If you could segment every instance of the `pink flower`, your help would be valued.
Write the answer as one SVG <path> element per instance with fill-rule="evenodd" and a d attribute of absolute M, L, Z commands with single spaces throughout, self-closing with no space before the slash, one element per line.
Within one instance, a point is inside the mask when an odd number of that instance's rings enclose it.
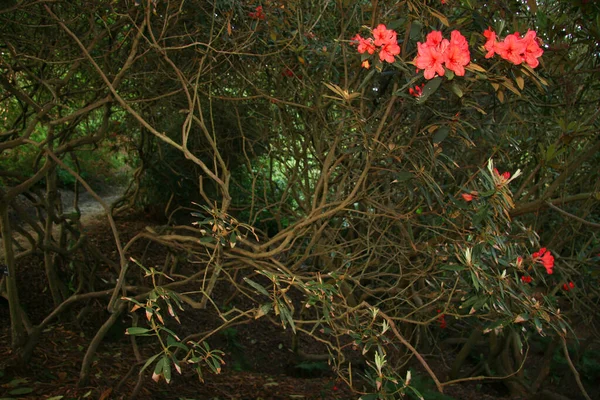
<path fill-rule="evenodd" d="M 439 52 L 435 47 L 420 43 L 417 43 L 418 49 L 418 54 L 414 61 L 417 68 L 425 71 L 424 74 L 425 79 L 432 79 L 437 74 L 442 77 L 445 73 L 445 71 L 442 65 L 445 60 L 443 53 Z"/>
<path fill-rule="evenodd" d="M 417 43 L 418 49 L 417 57 L 413 60 L 418 70 L 425 70 L 424 75 L 426 79 L 432 79 L 436 74 L 442 77 L 445 73 L 444 66 L 459 76 L 464 76 L 465 72 L 464 67 L 470 63 L 470 54 L 467 40 L 458 30 L 454 30 L 451 34 L 451 40 L 444 39 L 440 31 L 432 31 L 427 35 L 425 43 Z"/>
<path fill-rule="evenodd" d="M 451 44 L 448 48 L 445 54 L 445 60 L 444 60 L 446 68 L 454 72 L 458 76 L 465 76 L 465 71 L 464 66 L 468 65 L 470 61 L 470 55 L 468 49 L 465 51 L 461 49 L 458 45 Z"/>
<path fill-rule="evenodd" d="M 409 94 L 415 97 L 421 97 L 422 93 L 422 89 L 425 85 L 424 83 L 420 86 L 418 85 L 413 88 L 409 88 Z"/>
<path fill-rule="evenodd" d="M 474 199 L 474 196 L 472 194 L 464 193 L 460 195 L 462 196 L 462 197 L 465 201 L 470 202 Z"/>
<path fill-rule="evenodd" d="M 506 37 L 503 42 L 499 42 L 496 46 L 496 52 L 503 58 L 511 62 L 516 65 L 521 64 L 524 60 L 523 55 L 525 51 L 525 45 L 519 36 L 518 32 L 515 33 Z"/>
<path fill-rule="evenodd" d="M 251 12 L 248 14 L 250 18 L 256 19 L 263 20 L 267 17 L 266 16 L 263 11 L 263 7 L 261 6 L 257 6 L 255 10 L 255 12 Z"/>
<path fill-rule="evenodd" d="M 547 274 L 553 274 L 553 269 L 555 260 L 550 251 L 545 248 L 541 248 L 538 252 L 533 252 L 532 256 L 535 262 L 541 263 L 546 269 Z"/>
<path fill-rule="evenodd" d="M 484 46 L 485 48 L 488 52 L 485 56 L 485 58 L 491 58 L 496 52 L 497 41 L 496 38 L 496 33 L 489 28 L 488 29 L 483 32 L 485 33 L 483 33 L 487 40 Z"/>
<path fill-rule="evenodd" d="M 379 55 L 381 61 L 386 61 L 389 63 L 393 63 L 395 60 L 395 55 L 399 55 L 400 53 L 400 48 L 397 42 L 391 42 L 382 46 L 380 50 Z"/>
<path fill-rule="evenodd" d="M 463 52 L 469 53 L 468 43 L 465 37 L 457 30 L 455 30 L 451 32 L 451 34 L 450 45 L 454 45 L 459 47 Z"/>
<path fill-rule="evenodd" d="M 363 38 L 358 34 L 352 38 L 353 44 L 359 44 L 357 49 L 360 54 L 366 53 L 374 54 L 378 47 L 379 49 L 379 57 L 381 61 L 386 61 L 393 64 L 396 55 L 400 54 L 400 48 L 397 42 L 397 33 L 393 30 L 387 29 L 385 25 L 381 24 L 374 29 L 372 31 L 374 38 Z M 363 61 L 363 68 L 365 65 Z"/>
<path fill-rule="evenodd" d="M 501 175 L 499 172 L 496 168 L 494 168 L 494 172 L 502 181 L 506 181 L 506 180 L 510 179 L 511 175 L 511 173 L 507 171 L 508 172 L 503 172 Z"/>
<path fill-rule="evenodd" d="M 383 46 L 390 43 L 394 43 L 397 44 L 397 35 L 395 31 L 387 29 L 384 24 L 380 24 L 372 31 L 374 39 L 375 46 Z"/>
<path fill-rule="evenodd" d="M 532 279 L 532 277 L 530 276 L 522 276 L 521 279 L 522 282 L 526 284 L 531 283 Z"/>
<path fill-rule="evenodd" d="M 442 311 L 438 309 L 437 312 L 439 314 L 438 319 L 439 325 L 441 329 L 443 329 L 447 328 L 447 324 L 445 319 L 445 315 L 444 314 L 440 314 L 441 312 Z"/>
<path fill-rule="evenodd" d="M 434 47 L 439 50 L 442 50 L 438 47 L 440 47 L 444 39 L 443 38 L 441 31 L 432 31 L 426 36 L 426 40 L 425 44 L 428 46 Z"/>
<path fill-rule="evenodd" d="M 528 30 L 528 31 L 522 40 L 524 44 L 524 52 L 523 57 L 524 61 L 532 68 L 536 68 L 539 64 L 538 58 L 542 56 L 543 52 L 538 43 L 535 31 Z"/>
<path fill-rule="evenodd" d="M 538 67 L 539 63 L 538 59 L 544 53 L 540 46 L 541 41 L 536 36 L 536 31 L 529 30 L 522 39 L 518 32 L 508 35 L 503 41 L 498 42 L 495 33 L 489 28 L 483 33 L 487 40 L 484 47 L 488 52 L 485 57 L 490 59 L 494 54 L 498 54 L 503 58 L 511 62 L 516 65 L 526 63 L 532 68 Z"/>
<path fill-rule="evenodd" d="M 373 39 L 369 38 L 366 39 L 361 37 L 358 33 L 352 40 L 358 44 L 357 51 L 361 54 L 368 52 L 369 54 L 373 54 L 374 53 L 376 49 L 374 45 L 373 44 Z"/>

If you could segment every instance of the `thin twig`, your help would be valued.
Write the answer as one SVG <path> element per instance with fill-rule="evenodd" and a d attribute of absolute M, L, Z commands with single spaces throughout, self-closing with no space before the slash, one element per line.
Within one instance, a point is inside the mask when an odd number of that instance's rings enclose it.
<path fill-rule="evenodd" d="M 591 400 L 590 396 L 589 396 L 584 387 L 580 378 L 580 374 L 575 367 L 570 357 L 565 337 L 561 337 L 562 341 L 562 345 L 565 358 L 574 376 L 578 386 L 581 392 L 587 400 Z"/>
<path fill-rule="evenodd" d="M 547 205 L 551 208 L 565 215 L 586 225 L 591 226 L 596 228 L 600 228 L 600 223 L 596 223 L 588 221 L 582 218 L 576 216 L 554 205 L 550 202 L 546 202 Z"/>

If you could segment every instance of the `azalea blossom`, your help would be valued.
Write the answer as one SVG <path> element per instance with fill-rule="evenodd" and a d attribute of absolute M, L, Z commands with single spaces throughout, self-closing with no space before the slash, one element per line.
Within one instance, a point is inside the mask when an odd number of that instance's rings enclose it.
<path fill-rule="evenodd" d="M 248 14 L 250 18 L 256 19 L 263 20 L 266 18 L 266 14 L 264 14 L 262 6 L 257 6 L 255 10 L 255 12 L 251 12 Z"/>
<path fill-rule="evenodd" d="M 471 194 L 467 193 L 462 193 L 461 195 L 464 200 L 468 202 L 471 202 L 474 198 L 475 197 Z"/>
<path fill-rule="evenodd" d="M 468 51 L 465 53 L 459 46 L 455 45 L 450 45 L 447 50 L 445 56 L 445 64 L 446 68 L 454 72 L 458 76 L 465 76 L 465 71 L 464 66 L 468 65 L 470 61 L 470 55 Z"/>
<path fill-rule="evenodd" d="M 535 262 L 541 263 L 546 269 L 546 271 L 549 275 L 553 273 L 554 262 L 555 260 L 550 251 L 545 248 L 541 248 L 538 252 L 533 252 L 532 256 Z"/>
<path fill-rule="evenodd" d="M 454 30 L 451 34 L 451 40 L 444 39 L 440 31 L 432 31 L 427 35 L 425 43 L 417 42 L 418 52 L 417 57 L 413 60 L 418 70 L 424 70 L 424 77 L 431 80 L 436 74 L 442 77 L 445 73 L 444 66 L 459 76 L 464 76 L 465 72 L 464 67 L 470 63 L 470 54 L 467 40 L 458 30 Z"/>
<path fill-rule="evenodd" d="M 510 178 L 511 175 L 508 171 L 501 174 L 499 172 L 495 167 L 494 170 L 495 174 L 505 180 L 511 179 Z"/>
<path fill-rule="evenodd" d="M 375 46 L 383 46 L 390 43 L 397 43 L 397 38 L 396 40 L 397 35 L 395 31 L 386 28 L 385 24 L 379 24 L 376 28 L 372 30 L 374 41 Z"/>
<path fill-rule="evenodd" d="M 379 48 L 379 57 L 381 61 L 385 61 L 391 63 L 395 62 L 395 56 L 400 54 L 400 48 L 397 42 L 397 33 L 393 30 L 389 29 L 388 30 L 384 24 L 381 24 L 372 30 L 373 38 L 364 38 L 357 34 L 352 39 L 353 45 L 358 45 L 357 49 L 360 54 L 362 54 L 366 52 L 371 55 L 375 53 Z M 363 61 L 362 66 L 368 69 Z"/>
<path fill-rule="evenodd" d="M 445 73 L 445 70 L 442 64 L 444 63 L 445 59 L 444 55 L 435 48 L 421 43 L 417 43 L 418 49 L 418 56 L 413 60 L 418 70 L 424 70 L 424 75 L 425 79 L 432 79 L 437 74 L 442 77 Z"/>
<path fill-rule="evenodd" d="M 361 54 L 365 53 L 366 52 L 370 54 L 374 53 L 376 49 L 373 43 L 373 39 L 369 38 L 363 38 L 358 34 L 351 40 L 358 43 L 357 51 Z"/>
<path fill-rule="evenodd" d="M 485 56 L 485 58 L 491 58 L 496 52 L 497 39 L 496 38 L 496 33 L 489 28 L 488 29 L 483 32 L 485 33 L 483 33 L 487 40 L 484 46 L 484 47 L 488 52 Z"/>
<path fill-rule="evenodd" d="M 523 263 L 523 258 L 520 256 L 518 256 L 516 262 L 516 264 L 517 268 L 521 268 Z"/>
<path fill-rule="evenodd" d="M 568 291 L 574 288 L 575 286 L 576 285 L 572 282 L 568 282 L 570 283 L 566 283 L 562 285 L 563 290 Z"/>
<path fill-rule="evenodd" d="M 536 32 L 529 30 L 521 41 L 524 43 L 524 52 L 523 57 L 524 61 L 532 68 L 536 68 L 539 64 L 538 58 L 542 56 L 543 52 L 538 43 L 538 39 L 536 36 Z"/>
<path fill-rule="evenodd" d="M 522 276 L 521 279 L 522 282 L 526 284 L 527 284 L 531 283 L 532 279 L 532 277 L 530 276 Z"/>
<path fill-rule="evenodd" d="M 424 83 L 420 86 L 418 85 L 413 88 L 409 88 L 409 94 L 417 98 L 422 96 L 422 89 L 425 85 Z"/>
<path fill-rule="evenodd" d="M 525 45 L 520 39 L 518 33 L 514 33 L 516 34 L 509 35 L 501 42 L 496 45 L 496 52 L 503 58 L 511 62 L 516 65 L 520 64 L 524 61 L 523 54 L 525 50 Z"/>
<path fill-rule="evenodd" d="M 487 39 L 484 47 L 487 52 L 485 57 L 490 58 L 497 54 L 516 65 L 525 63 L 532 68 L 538 67 L 539 63 L 538 58 L 543 55 L 543 51 L 540 45 L 540 41 L 535 31 L 530 30 L 522 37 L 516 32 L 505 37 L 504 41 L 499 41 L 495 32 L 489 28 L 482 33 Z"/>
<path fill-rule="evenodd" d="M 447 324 L 445 319 L 445 315 L 444 314 L 440 314 L 442 310 L 438 309 L 437 312 L 439 314 L 438 319 L 439 325 L 441 329 L 443 329 L 447 328 Z"/>
<path fill-rule="evenodd" d="M 379 55 L 381 61 L 386 61 L 389 63 L 393 63 L 395 60 L 395 56 L 400 54 L 400 48 L 397 42 L 391 42 L 383 45 L 380 50 Z"/>

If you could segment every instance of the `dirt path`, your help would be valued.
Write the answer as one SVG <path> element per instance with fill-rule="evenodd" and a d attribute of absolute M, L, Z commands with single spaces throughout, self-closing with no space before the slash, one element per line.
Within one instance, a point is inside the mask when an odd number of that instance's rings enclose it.
<path fill-rule="evenodd" d="M 105 216 L 105 210 L 102 206 L 93 196 L 86 192 L 80 194 L 78 205 L 81 215 L 81 221 L 84 226 L 93 221 Z M 106 187 L 97 193 L 109 207 L 120 198 L 125 189 L 123 186 Z M 75 193 L 69 190 L 61 189 L 59 191 L 63 205 L 63 209 L 65 214 L 74 212 L 73 202 L 75 197 Z M 17 253 L 30 249 L 30 242 L 22 235 L 13 229 L 13 238 L 22 249 L 16 248 Z M 19 200 L 22 206 L 26 209 L 27 213 L 37 220 L 35 209 L 30 202 L 23 198 Z M 35 231 L 28 225 L 22 225 L 27 233 L 35 237 Z M 4 260 L 3 244 L 0 248 L 0 261 Z M 17 219 L 10 222 L 20 225 Z"/>

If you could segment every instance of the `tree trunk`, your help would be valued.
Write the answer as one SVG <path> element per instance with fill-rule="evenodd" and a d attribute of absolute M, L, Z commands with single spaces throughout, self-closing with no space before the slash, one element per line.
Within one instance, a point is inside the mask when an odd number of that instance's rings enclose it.
<path fill-rule="evenodd" d="M 3 199 L 0 202 L 0 229 L 2 236 L 4 255 L 7 271 L 6 282 L 7 296 L 9 304 L 10 319 L 11 325 L 11 347 L 14 353 L 26 342 L 26 335 L 23 324 L 23 321 L 16 282 L 16 275 L 12 239 L 12 233 L 9 220 L 8 211 L 8 202 Z"/>

